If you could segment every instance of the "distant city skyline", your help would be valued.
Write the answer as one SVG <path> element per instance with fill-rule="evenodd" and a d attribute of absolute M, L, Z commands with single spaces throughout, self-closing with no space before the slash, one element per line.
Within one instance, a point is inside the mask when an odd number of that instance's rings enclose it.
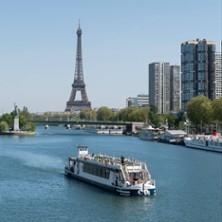
<path fill-rule="evenodd" d="M 149 1 L 145 0 L 135 1 L 126 0 L 122 1 L 115 0 L 109 1 L 101 1 L 97 0 L 91 1 L 74 1 L 68 0 L 64 2 L 56 0 L 40 1 L 32 1 L 24 0 L 11 2 L 1 1 L 0 14 L 0 39 L 1 43 L 0 50 L 0 113 L 12 111 L 14 102 L 21 108 L 26 105 L 31 112 L 58 111 L 64 111 L 64 105 L 68 99 L 75 70 L 76 34 L 79 18 L 81 22 L 83 47 L 83 64 L 84 76 L 88 95 L 93 107 L 107 106 L 120 108 L 125 106 L 125 102 L 127 97 L 148 93 L 148 64 L 153 62 L 166 61 L 172 64 L 180 65 L 180 46 L 182 42 L 198 38 L 215 41 L 218 52 L 222 33 L 222 5 L 221 0 L 189 0 Z"/>

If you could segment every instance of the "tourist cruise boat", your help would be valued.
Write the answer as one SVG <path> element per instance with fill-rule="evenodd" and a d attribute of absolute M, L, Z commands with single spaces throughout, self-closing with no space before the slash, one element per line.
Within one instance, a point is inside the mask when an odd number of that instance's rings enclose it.
<path fill-rule="evenodd" d="M 145 128 L 142 128 L 139 134 L 139 138 L 143 140 L 154 141 L 158 141 L 160 137 L 161 133 L 163 133 L 163 130 L 158 128 L 154 128 L 151 126 L 149 126 Z"/>
<path fill-rule="evenodd" d="M 123 157 L 115 157 L 102 154 L 89 154 L 87 146 L 78 146 L 77 148 L 78 150 L 77 157 L 68 157 L 68 163 L 65 167 L 65 175 L 69 176 L 74 178 L 97 186 L 114 192 L 121 195 L 126 196 L 145 196 L 154 195 L 156 191 L 155 181 L 152 179 L 150 174 L 147 168 L 146 163 L 136 160 L 128 159 Z"/>
<path fill-rule="evenodd" d="M 192 148 L 200 149 L 210 151 L 218 152 L 222 152 L 222 136 L 216 132 L 212 132 L 214 133 L 211 135 L 197 135 L 185 137 L 184 140 L 185 146 Z"/>
<path fill-rule="evenodd" d="M 98 127 L 95 127 L 97 126 L 87 128 L 86 131 L 90 133 L 94 133 L 100 135 L 123 135 L 123 134 L 125 130 L 124 126 L 106 126 L 102 125 Z"/>
<path fill-rule="evenodd" d="M 185 131 L 181 130 L 167 130 L 169 129 L 165 130 L 160 136 L 159 142 L 160 140 L 160 142 L 173 144 L 180 145 L 184 145 L 184 137 L 188 134 Z"/>

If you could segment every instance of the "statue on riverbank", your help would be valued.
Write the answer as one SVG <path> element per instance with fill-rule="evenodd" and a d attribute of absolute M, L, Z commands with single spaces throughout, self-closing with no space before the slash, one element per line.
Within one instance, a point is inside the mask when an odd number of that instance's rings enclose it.
<path fill-rule="evenodd" d="M 19 110 L 17 105 L 15 103 L 14 107 L 15 117 L 14 118 L 13 131 L 20 131 L 19 124 Z"/>

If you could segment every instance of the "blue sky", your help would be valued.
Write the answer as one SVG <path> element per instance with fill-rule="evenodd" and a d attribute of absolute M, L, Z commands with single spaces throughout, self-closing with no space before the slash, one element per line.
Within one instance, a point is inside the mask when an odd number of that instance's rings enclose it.
<path fill-rule="evenodd" d="M 61 111 L 65 110 L 65 104 L 69 97 L 74 76 L 76 45 L 76 29 L 80 18 L 83 35 L 83 66 L 88 96 L 94 108 L 105 105 L 111 107 L 124 107 L 126 97 L 148 92 L 148 64 L 155 61 L 165 61 L 175 64 L 180 64 L 180 43 L 186 40 L 201 38 L 213 40 L 219 45 L 222 33 L 221 0 L 87 0 L 36 0 L 0 0 L 0 113 L 12 110 L 15 102 L 21 107 L 26 105 L 32 112 L 53 111 Z"/>

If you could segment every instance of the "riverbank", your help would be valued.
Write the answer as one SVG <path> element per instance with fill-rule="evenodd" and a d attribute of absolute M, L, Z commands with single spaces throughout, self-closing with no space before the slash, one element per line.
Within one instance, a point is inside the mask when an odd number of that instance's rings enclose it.
<path fill-rule="evenodd" d="M 35 132 L 27 131 L 7 131 L 3 132 L 0 132 L 0 135 L 15 136 L 13 135 L 22 136 L 32 136 L 36 134 Z"/>

